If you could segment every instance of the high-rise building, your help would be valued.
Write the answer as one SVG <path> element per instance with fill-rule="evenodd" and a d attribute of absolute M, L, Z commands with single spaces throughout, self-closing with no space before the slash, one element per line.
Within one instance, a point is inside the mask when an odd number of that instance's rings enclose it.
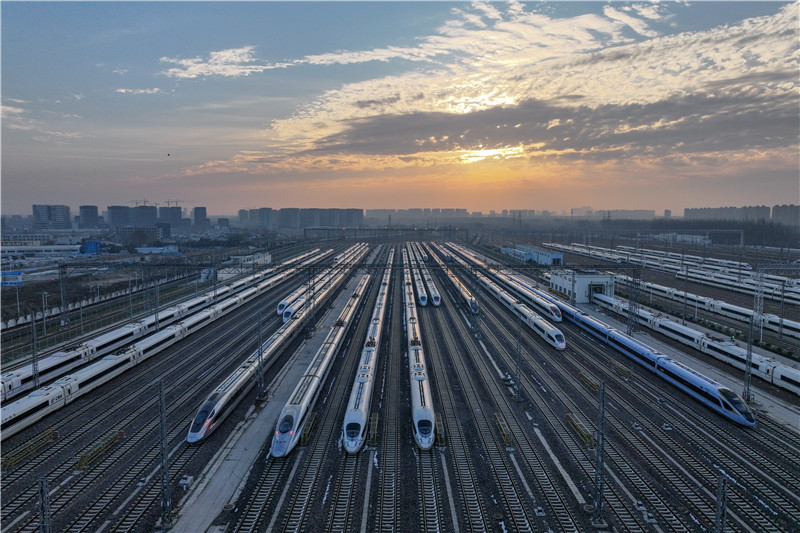
<path fill-rule="evenodd" d="M 196 228 L 208 228 L 210 225 L 208 218 L 207 219 L 206 207 L 193 207 L 193 223 Z"/>
<path fill-rule="evenodd" d="M 800 227 L 800 205 L 775 205 L 772 209 L 772 221 L 795 227 Z"/>
<path fill-rule="evenodd" d="M 164 206 L 158 208 L 158 222 L 169 224 L 173 227 L 176 227 L 180 225 L 182 217 L 182 212 L 180 206 Z"/>
<path fill-rule="evenodd" d="M 108 224 L 111 228 L 115 228 L 130 225 L 130 206 L 108 206 L 107 210 L 108 214 Z"/>
<path fill-rule="evenodd" d="M 98 207 L 94 205 L 83 205 L 78 207 L 80 216 L 79 221 L 80 228 L 96 228 L 98 225 Z"/>
<path fill-rule="evenodd" d="M 154 226 L 158 220 L 158 212 L 156 206 L 151 206 L 141 205 L 135 207 L 130 210 L 130 224 L 135 227 L 142 228 L 149 228 Z"/>
<path fill-rule="evenodd" d="M 70 229 L 72 226 L 70 212 L 70 207 L 63 205 L 47 205 L 33 204 L 34 227 L 37 229 Z"/>

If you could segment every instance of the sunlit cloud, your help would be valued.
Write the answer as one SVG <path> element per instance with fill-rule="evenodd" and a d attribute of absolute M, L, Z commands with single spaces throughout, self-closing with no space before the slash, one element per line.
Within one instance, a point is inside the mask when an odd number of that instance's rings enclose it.
<path fill-rule="evenodd" d="M 182 79 L 189 79 L 201 77 L 221 76 L 226 77 L 240 77 L 262 72 L 272 68 L 279 68 L 280 65 L 267 65 L 259 63 L 256 57 L 254 46 L 245 46 L 243 47 L 210 52 L 207 58 L 198 57 L 186 59 L 163 57 L 159 61 L 178 65 L 161 72 L 165 76 Z"/>

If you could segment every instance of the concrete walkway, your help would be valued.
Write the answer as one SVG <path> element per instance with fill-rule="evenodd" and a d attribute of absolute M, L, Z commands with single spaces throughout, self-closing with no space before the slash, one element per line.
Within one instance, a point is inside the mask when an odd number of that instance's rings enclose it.
<path fill-rule="evenodd" d="M 332 307 L 318 323 L 314 336 L 298 349 L 269 387 L 269 399 L 261 405 L 252 407 L 244 420 L 235 427 L 223 446 L 188 490 L 177 506 L 179 510 L 177 521 L 170 531 L 178 533 L 222 533 L 227 526 L 211 526 L 212 523 L 227 505 L 234 505 L 256 460 L 266 460 L 260 452 L 271 435 L 282 409 L 336 320 L 339 316 L 361 276 L 355 276 L 347 283 Z"/>

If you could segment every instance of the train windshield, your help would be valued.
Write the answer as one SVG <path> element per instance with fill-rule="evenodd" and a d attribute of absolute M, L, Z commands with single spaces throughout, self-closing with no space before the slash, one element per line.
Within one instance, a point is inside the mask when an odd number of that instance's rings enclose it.
<path fill-rule="evenodd" d="M 749 409 L 739 397 L 732 390 L 725 388 L 720 388 L 719 392 L 739 413 L 743 415 L 748 422 L 754 422 L 755 420 Z"/>
<path fill-rule="evenodd" d="M 429 420 L 422 420 L 418 422 L 418 429 L 420 434 L 425 436 L 429 435 L 432 431 L 432 422 Z"/>
<path fill-rule="evenodd" d="M 557 317 L 561 317 L 561 313 L 559 308 L 553 305 L 550 308 L 552 314 Z"/>
<path fill-rule="evenodd" d="M 287 433 L 292 429 L 294 421 L 292 415 L 286 415 L 282 420 L 280 424 L 278 429 L 280 433 Z"/>
<path fill-rule="evenodd" d="M 348 423 L 346 427 L 346 434 L 348 438 L 355 438 L 359 436 L 361 429 L 361 424 L 352 422 L 354 423 Z"/>
<path fill-rule="evenodd" d="M 190 431 L 194 433 L 198 432 L 209 417 L 209 413 L 213 410 L 214 406 L 214 402 L 206 402 L 200 409 L 197 414 L 194 420 Z"/>
<path fill-rule="evenodd" d="M 556 333 L 554 336 L 556 341 L 559 343 L 564 343 L 565 341 L 564 335 L 560 333 Z"/>

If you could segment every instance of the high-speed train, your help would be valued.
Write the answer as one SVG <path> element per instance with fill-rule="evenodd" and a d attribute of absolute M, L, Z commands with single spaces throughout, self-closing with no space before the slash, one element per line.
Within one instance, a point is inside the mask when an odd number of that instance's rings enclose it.
<path fill-rule="evenodd" d="M 0 438 L 6 438 L 24 429 L 51 413 L 61 408 L 76 398 L 102 385 L 170 346 L 179 340 L 204 327 L 229 311 L 247 302 L 265 290 L 293 275 L 295 269 L 289 269 L 275 275 L 254 286 L 229 297 L 220 302 L 140 340 L 134 343 L 123 352 L 107 355 L 72 373 L 63 377 L 49 385 L 35 390 L 28 395 L 10 402 L 0 410 L 2 417 L 0 424 Z"/>
<path fill-rule="evenodd" d="M 736 292 L 748 294 L 756 294 L 758 287 L 757 279 L 742 277 L 728 274 L 692 269 L 686 271 L 680 270 L 675 273 L 677 279 L 687 279 L 692 282 L 723 288 Z M 763 297 L 775 301 L 782 301 L 795 306 L 800 305 L 800 287 L 775 284 L 764 282 L 761 289 Z"/>
<path fill-rule="evenodd" d="M 419 263 L 420 273 L 427 287 L 431 302 L 434 307 L 439 307 L 441 303 L 441 295 L 428 269 L 423 263 Z M 420 256 L 424 262 L 428 261 L 430 256 L 424 243 L 417 243 L 420 251 Z"/>
<path fill-rule="evenodd" d="M 171 307 L 159 311 L 140 320 L 126 324 L 75 346 L 42 358 L 37 362 L 40 383 L 45 384 L 67 374 L 77 368 L 88 364 L 120 349 L 153 332 L 201 310 L 224 298 L 237 293 L 271 275 L 277 269 L 271 268 L 208 291 L 203 294 Z M 34 379 L 31 364 L 5 373 L 0 378 L 2 384 L 2 401 L 11 400 L 34 388 Z M 332 252 L 332 249 L 317 256 L 318 248 L 282 264 L 286 266 L 303 261 L 307 262 L 316 261 Z M 274 285 L 274 283 L 267 286 L 260 286 L 260 292 Z"/>
<path fill-rule="evenodd" d="M 305 321 L 301 318 L 283 323 L 279 329 L 257 349 L 212 392 L 201 405 L 190 425 L 187 435 L 187 443 L 197 443 L 202 441 L 214 431 L 254 386 L 260 358 L 262 370 L 266 371 L 277 358 L 277 356 L 284 348 L 303 328 Z M 322 305 L 344 280 L 349 273 L 347 269 L 342 269 L 327 286 L 314 295 L 311 304 Z"/>
<path fill-rule="evenodd" d="M 669 337 L 733 366 L 741 370 L 745 370 L 747 363 L 747 350 L 725 340 L 714 338 L 708 335 L 673 321 L 665 316 L 653 313 L 645 309 L 639 308 L 637 313 L 638 317 L 638 322 Z M 751 353 L 751 373 L 758 377 L 796 394 L 800 395 L 800 369 L 785 365 L 770 357 L 765 357 L 755 353 Z M 620 315 L 627 316 L 628 310 L 628 303 L 602 294 L 595 294 L 592 299 L 597 305 Z"/>
<path fill-rule="evenodd" d="M 743 401 L 733 391 L 690 367 L 668 357 L 661 352 L 609 326 L 601 321 L 562 301 L 538 290 L 540 295 L 549 299 L 558 305 L 565 318 L 593 336 L 617 350 L 633 361 L 652 371 L 658 376 L 704 405 L 726 418 L 742 426 L 751 427 L 756 423 L 754 415 Z"/>
<path fill-rule="evenodd" d="M 427 372 L 422 340 L 418 322 L 413 290 L 411 286 L 411 277 L 407 256 L 404 252 L 403 258 L 405 323 L 407 340 L 407 351 L 409 366 L 409 370 L 413 436 L 419 448 L 423 450 L 429 450 L 433 445 L 435 438 L 435 415 L 429 379 Z"/>
<path fill-rule="evenodd" d="M 741 321 L 748 324 L 753 320 L 754 310 L 734 305 L 723 301 L 697 295 L 679 290 L 675 288 L 663 286 L 655 283 L 641 281 L 640 286 L 645 293 L 652 294 L 681 303 L 686 301 L 687 305 Z M 756 317 L 755 327 L 764 328 L 777 333 L 781 333 L 786 336 L 800 339 L 800 322 L 783 319 L 776 315 L 767 313 L 761 313 L 760 318 Z M 617 274 L 616 279 L 628 282 L 629 276 Z"/>
<path fill-rule="evenodd" d="M 366 273 L 358 283 L 355 289 L 338 318 L 320 347 L 279 415 L 269 454 L 275 457 L 284 457 L 296 446 L 300 439 L 311 408 L 315 403 L 331 368 L 331 364 L 339 350 L 343 339 L 364 296 L 371 276 Z"/>
<path fill-rule="evenodd" d="M 333 268 L 329 268 L 317 275 L 310 283 L 311 290 L 307 290 L 308 284 L 301 288 L 299 296 L 296 299 L 283 309 L 282 319 L 285 323 L 295 317 L 295 313 L 302 309 L 312 295 L 326 285 L 337 275 L 337 271 Z M 341 256 L 342 264 L 347 264 L 354 263 L 364 256 L 367 250 L 367 245 L 364 243 L 359 243 L 346 250 Z"/>
<path fill-rule="evenodd" d="M 562 316 L 558 306 L 544 299 L 531 290 L 527 283 L 524 282 L 519 275 L 509 272 L 497 273 L 496 279 L 508 290 L 516 295 L 532 308 L 544 314 L 543 316 L 555 322 L 562 322 Z"/>
<path fill-rule="evenodd" d="M 463 282 L 457 277 L 453 271 L 443 264 L 435 254 L 432 254 L 438 265 L 442 268 L 461 298 L 467 306 L 469 310 L 472 314 L 479 314 L 479 304 L 477 300 Z M 437 250 L 441 252 L 441 248 L 431 245 Z"/>
<path fill-rule="evenodd" d="M 477 273 L 478 281 L 490 292 L 546 342 L 558 350 L 564 350 L 566 347 L 566 342 L 563 333 L 538 314 L 534 312 L 518 299 L 495 282 L 482 274 Z"/>
<path fill-rule="evenodd" d="M 386 269 L 383 276 L 361 354 L 358 368 L 345 414 L 343 424 L 343 444 L 346 451 L 353 454 L 359 452 L 363 445 L 367 435 L 372 395 L 375 383 L 375 374 L 378 357 L 380 352 L 383 327 L 385 318 L 394 257 L 394 249 L 390 250 Z"/>
<path fill-rule="evenodd" d="M 410 272 L 413 277 L 413 282 L 416 289 L 417 300 L 418 300 L 420 306 L 427 307 L 428 299 L 428 295 L 421 275 L 417 267 L 418 262 L 415 257 L 418 254 L 410 241 L 407 245 L 407 250 Z"/>

